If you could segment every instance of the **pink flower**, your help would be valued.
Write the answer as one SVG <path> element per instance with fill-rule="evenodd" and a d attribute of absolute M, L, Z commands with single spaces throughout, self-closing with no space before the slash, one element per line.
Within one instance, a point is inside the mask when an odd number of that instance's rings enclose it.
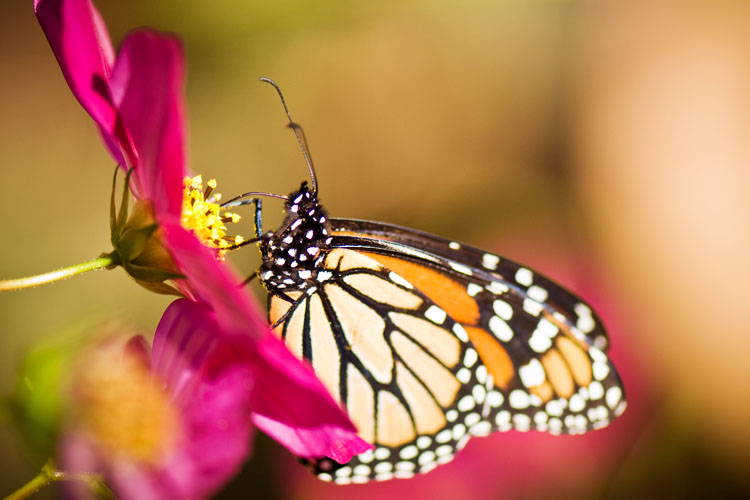
<path fill-rule="evenodd" d="M 103 21 L 90 0 L 34 0 L 35 12 L 73 94 L 98 125 L 104 141 L 114 158 L 125 171 L 132 169 L 131 187 L 138 201 L 129 217 L 126 209 L 111 219 L 113 244 L 118 261 L 130 275 L 147 288 L 164 293 L 176 293 L 164 281 L 180 274 L 169 255 L 180 250 L 165 247 L 158 227 L 172 224 L 181 224 L 191 229 L 204 243 L 217 249 L 239 243 L 241 238 L 227 238 L 225 223 L 239 221 L 239 215 L 227 213 L 204 193 L 200 176 L 190 179 L 185 160 L 185 139 L 186 131 L 183 95 L 184 60 L 180 43 L 176 38 L 145 30 L 136 31 L 125 38 L 116 56 Z M 190 295 L 190 289 L 186 286 L 179 293 Z M 209 191 L 215 187 L 215 181 L 209 181 Z"/>
<path fill-rule="evenodd" d="M 185 128 L 182 90 L 184 70 L 182 49 L 177 39 L 145 30 L 135 32 L 125 38 L 116 57 L 105 24 L 90 0 L 34 0 L 34 10 L 73 94 L 98 125 L 104 140 L 114 158 L 125 170 L 135 166 L 134 185 L 138 198 L 150 200 L 161 221 L 167 216 L 179 221 L 182 207 L 183 179 L 186 175 L 184 146 Z"/>
<path fill-rule="evenodd" d="M 123 265 L 131 275 L 160 291 L 164 275 L 185 277 L 176 281 L 180 291 L 194 301 L 178 300 L 166 312 L 159 331 L 171 324 L 180 331 L 189 331 L 191 321 L 200 313 L 202 328 L 232 347 L 217 366 L 223 370 L 222 363 L 243 367 L 252 374 L 252 422 L 297 454 L 304 457 L 328 456 L 342 462 L 371 447 L 356 436 L 356 429 L 309 367 L 298 361 L 272 333 L 240 280 L 222 260 L 216 243 L 222 236 L 221 219 L 204 220 L 205 210 L 194 216 L 184 206 L 199 203 L 218 214 L 219 208 L 194 187 L 195 178 L 183 185 L 187 170 L 184 163 L 184 118 L 182 94 L 183 58 L 178 41 L 146 30 L 128 35 L 115 58 L 104 24 L 90 0 L 34 0 L 35 11 L 74 95 L 96 122 L 112 155 L 121 165 L 133 168 L 133 189 L 138 201 L 129 220 L 119 216 L 113 222 L 113 242 L 123 259 Z M 155 341 L 155 356 L 160 356 L 159 343 Z"/>
<path fill-rule="evenodd" d="M 120 338 L 109 338 L 81 355 L 72 376 L 71 391 L 60 444 L 60 466 L 65 473 L 82 474 L 99 473 L 120 499 L 200 498 L 207 497 L 233 476 L 249 453 L 253 424 L 267 432 L 300 456 L 317 456 L 330 450 L 334 458 L 346 460 L 370 446 L 356 446 L 356 440 L 337 439 L 350 431 L 344 429 L 348 421 L 335 406 L 320 401 L 318 381 L 274 337 L 268 336 L 256 343 L 241 331 L 226 331 L 226 324 L 205 304 L 187 299 L 178 299 L 169 306 L 156 330 L 151 357 L 143 337 L 135 337 L 126 343 Z M 85 496 L 85 484 L 72 483 L 73 496 Z"/>
<path fill-rule="evenodd" d="M 165 238 L 170 247 L 183 250 L 173 256 L 191 284 L 197 300 L 210 311 L 216 325 L 213 331 L 227 339 L 233 350 L 232 356 L 238 361 L 251 365 L 256 375 L 253 396 L 253 423 L 299 457 L 315 457 L 328 456 L 341 463 L 349 461 L 352 457 L 373 447 L 356 436 L 356 428 L 340 408 L 309 366 L 301 362 L 273 335 L 238 278 L 221 262 L 216 260 L 213 250 L 203 245 L 188 231 L 176 224 L 166 227 Z"/>
<path fill-rule="evenodd" d="M 126 343 L 120 338 L 110 338 L 83 353 L 73 374 L 70 399 L 59 448 L 60 468 L 67 473 L 100 473 L 119 499 L 199 498 L 208 496 L 234 475 L 250 451 L 252 397 L 256 373 L 248 364 L 225 362 L 226 344 L 215 335 L 213 319 L 200 304 L 183 299 L 174 302 L 167 310 L 155 334 L 152 357 L 142 337 L 135 337 Z M 69 483 L 75 497 L 86 497 L 85 485 L 77 483 Z"/>

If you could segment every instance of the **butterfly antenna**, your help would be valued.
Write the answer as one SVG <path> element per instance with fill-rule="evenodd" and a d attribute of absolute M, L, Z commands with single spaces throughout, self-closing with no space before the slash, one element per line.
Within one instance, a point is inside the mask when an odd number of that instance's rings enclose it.
<path fill-rule="evenodd" d="M 312 188 L 313 194 L 317 194 L 317 179 L 304 132 L 301 126 L 293 121 L 280 88 L 272 79 L 265 77 L 261 77 L 260 81 L 270 84 L 275 88 L 280 98 L 289 121 L 289 126 L 294 132 L 296 138 L 306 162 L 311 178 Z"/>

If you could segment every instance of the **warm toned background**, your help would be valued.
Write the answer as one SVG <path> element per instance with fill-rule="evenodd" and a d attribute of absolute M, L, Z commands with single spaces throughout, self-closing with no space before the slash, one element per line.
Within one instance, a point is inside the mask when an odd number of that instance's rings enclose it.
<path fill-rule="evenodd" d="M 102 1 L 96 1 L 117 43 L 130 28 L 148 25 L 180 34 L 186 49 L 191 169 L 216 179 L 226 195 L 253 189 L 287 193 L 307 177 L 304 165 L 272 89 L 257 82 L 259 75 L 272 76 L 282 85 L 295 118 L 305 126 L 319 173 L 322 199 L 334 215 L 377 219 L 408 225 L 479 245 L 537 267 L 579 292 L 601 312 L 611 331 L 614 358 L 625 381 L 631 407 L 611 428 L 577 439 L 513 433 L 473 441 L 454 462 L 414 481 L 341 488 L 316 482 L 274 443 L 259 438 L 253 458 L 222 498 L 529 498 L 738 497 L 750 494 L 750 181 L 750 5 L 746 2 L 635 1 L 585 2 L 543 0 L 354 2 L 348 1 Z M 108 249 L 107 207 L 113 166 L 92 124 L 70 94 L 32 12 L 32 1 L 3 0 L 0 12 L 0 278 L 17 277 L 79 262 Z M 23 354 L 38 341 L 79 324 L 112 316 L 137 331 L 152 332 L 168 300 L 146 293 L 118 271 L 97 273 L 39 289 L 0 295 L 0 392 L 12 389 Z M 5 421 L 0 432 L 0 496 L 9 492 L 34 474 L 38 467 Z M 259 263 L 255 250 L 248 249 L 233 258 L 247 274 Z M 278 220 L 278 208 L 268 202 L 268 227 Z"/>

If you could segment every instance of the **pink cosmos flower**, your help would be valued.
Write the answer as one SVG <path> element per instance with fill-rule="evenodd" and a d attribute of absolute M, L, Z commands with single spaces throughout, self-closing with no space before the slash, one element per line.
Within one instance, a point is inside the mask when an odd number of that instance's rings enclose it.
<path fill-rule="evenodd" d="M 298 361 L 273 335 L 238 277 L 220 258 L 218 241 L 223 236 L 219 206 L 208 202 L 195 187 L 195 178 L 183 185 L 186 175 L 184 148 L 185 127 L 182 95 L 183 57 L 179 42 L 174 38 L 147 31 L 134 32 L 124 40 L 116 58 L 102 19 L 89 0 L 34 0 L 35 12 L 74 95 L 96 122 L 113 157 L 124 167 L 132 167 L 132 186 L 138 202 L 129 221 L 112 221 L 126 234 L 134 225 L 133 234 L 155 233 L 155 245 L 145 244 L 135 236 L 130 243 L 140 252 L 132 263 L 134 272 L 152 269 L 155 261 L 169 260 L 160 268 L 185 276 L 176 283 L 181 292 L 194 301 L 179 300 L 171 306 L 162 322 L 178 321 L 178 312 L 190 317 L 199 309 L 213 334 L 231 345 L 233 364 L 242 365 L 252 373 L 252 421 L 300 457 L 328 456 L 342 462 L 371 447 L 356 436 L 356 429 L 309 367 Z M 203 204 L 217 216 L 210 220 L 192 215 L 188 208 L 196 203 Z"/>
<path fill-rule="evenodd" d="M 136 31 L 125 38 L 116 56 L 103 21 L 90 0 L 34 0 L 35 12 L 73 94 L 96 123 L 109 150 L 124 171 L 133 170 L 129 185 L 138 202 L 129 218 L 126 211 L 116 218 L 112 215 L 112 239 L 119 262 L 132 277 L 147 288 L 163 293 L 176 293 L 174 289 L 164 284 L 164 280 L 180 274 L 170 257 L 181 249 L 165 247 L 158 227 L 174 224 L 189 227 L 205 244 L 218 248 L 231 246 L 242 239 L 226 237 L 225 222 L 240 220 L 238 215 L 224 212 L 223 207 L 207 198 L 216 181 L 209 181 L 207 191 L 203 191 L 201 176 L 190 179 L 186 165 L 185 144 L 186 129 L 183 96 L 184 60 L 180 40 L 147 30 Z M 190 296 L 191 290 L 184 281 L 179 293 Z"/>
<path fill-rule="evenodd" d="M 182 206 L 183 180 L 186 174 L 184 149 L 185 129 L 183 95 L 184 60 L 180 43 L 176 38 L 145 30 L 135 32 L 125 38 L 116 57 L 104 22 L 90 0 L 34 0 L 34 10 L 72 92 L 96 123 L 111 154 L 124 170 L 135 167 L 133 185 L 137 197 L 150 201 L 160 221 L 169 218 L 179 222 Z"/>
<path fill-rule="evenodd" d="M 70 397 L 59 445 L 59 464 L 62 471 L 75 474 L 99 474 L 120 499 L 203 498 L 214 492 L 234 474 L 250 451 L 252 393 L 257 374 L 252 366 L 232 359 L 224 341 L 215 335 L 215 323 L 211 314 L 198 303 L 180 299 L 168 308 L 156 331 L 152 357 L 144 338 L 136 337 L 126 343 L 120 338 L 110 338 L 83 353 L 72 375 Z M 88 498 L 84 483 L 71 482 L 66 485 L 74 497 Z"/>

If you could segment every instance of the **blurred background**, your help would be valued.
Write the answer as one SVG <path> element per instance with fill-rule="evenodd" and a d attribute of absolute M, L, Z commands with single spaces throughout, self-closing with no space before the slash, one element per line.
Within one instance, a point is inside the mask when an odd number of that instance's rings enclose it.
<path fill-rule="evenodd" d="M 413 480 L 341 488 L 316 481 L 279 446 L 258 435 L 252 459 L 219 498 L 322 499 L 367 498 L 747 498 L 750 493 L 750 292 L 750 4 L 746 2 L 505 0 L 352 2 L 346 1 L 260 0 L 121 2 L 96 0 L 116 44 L 133 28 L 146 25 L 179 34 L 187 54 L 187 96 L 191 170 L 217 180 L 225 196 L 255 189 L 286 194 L 308 176 L 274 91 L 257 78 L 269 75 L 281 85 L 295 119 L 304 125 L 318 172 L 322 199 L 333 215 L 395 222 L 483 247 L 537 268 L 579 293 L 599 311 L 610 329 L 613 358 L 624 380 L 630 406 L 610 428 L 574 438 L 510 432 L 472 441 L 454 462 Z M 33 14 L 32 1 L 5 0 L 0 7 L 0 278 L 19 277 L 81 262 L 109 250 L 108 206 L 113 165 L 92 123 L 69 91 Z M 151 335 L 169 299 L 149 294 L 117 270 L 94 273 L 42 288 L 0 295 L 0 394 L 12 391 L 26 351 L 64 331 L 112 317 L 133 330 Z M 7 494 L 37 473 L 40 465 L 5 419 L 0 427 L 0 494 Z M 236 266 L 248 275 L 259 263 L 257 252 L 249 248 L 231 256 Z M 268 201 L 265 220 L 269 229 L 280 220 L 281 206 Z M 38 498 L 54 498 L 56 489 L 48 487 Z"/>

